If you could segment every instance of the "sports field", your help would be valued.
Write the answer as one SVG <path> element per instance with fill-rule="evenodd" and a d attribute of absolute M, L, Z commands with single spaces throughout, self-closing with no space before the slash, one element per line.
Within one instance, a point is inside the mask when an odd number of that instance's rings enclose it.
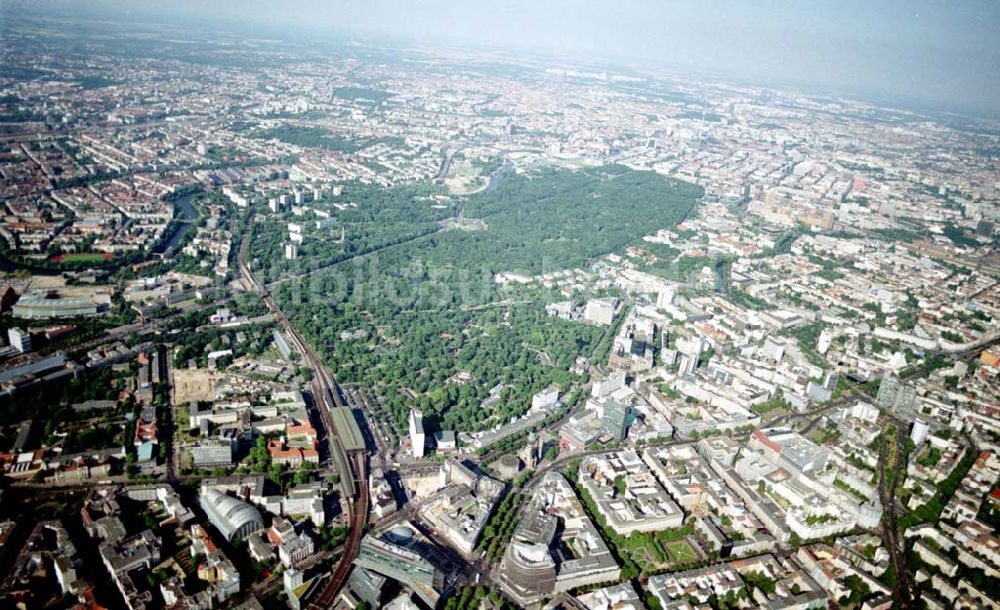
<path fill-rule="evenodd" d="M 55 262 L 65 263 L 80 262 L 102 262 L 112 260 L 112 254 L 108 253 L 70 253 L 68 254 L 62 254 L 53 256 L 52 259 Z"/>

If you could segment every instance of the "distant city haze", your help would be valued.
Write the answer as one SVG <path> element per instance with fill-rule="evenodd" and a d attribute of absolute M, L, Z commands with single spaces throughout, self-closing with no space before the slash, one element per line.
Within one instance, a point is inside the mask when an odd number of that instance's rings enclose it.
<path fill-rule="evenodd" d="M 467 0 L 371 0 L 360 2 L 297 0 L 274 2 L 259 0 L 177 0 L 166 3 L 146 0 L 48 1 L 0 2 L 0 22 L 21 14 L 55 13 L 66 17 L 177 20 L 213 27 L 229 25 L 263 34 L 313 38 L 328 34 L 390 38 L 414 43 L 478 46 L 554 54 L 562 58 L 719 77 L 758 84 L 802 86 L 816 92 L 864 97 L 880 103 L 972 113 L 995 117 L 1000 113 L 1000 2 L 953 0 L 722 1 L 620 0 L 615 2 L 538 0 L 471 1 Z"/>

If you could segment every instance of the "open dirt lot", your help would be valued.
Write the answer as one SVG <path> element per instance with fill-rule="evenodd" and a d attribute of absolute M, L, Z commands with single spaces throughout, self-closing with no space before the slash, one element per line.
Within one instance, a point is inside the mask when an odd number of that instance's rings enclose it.
<path fill-rule="evenodd" d="M 222 374 L 216 371 L 204 369 L 176 369 L 173 373 L 173 401 L 174 405 L 198 401 L 211 401 L 215 400 L 214 386 L 217 381 L 221 380 Z"/>

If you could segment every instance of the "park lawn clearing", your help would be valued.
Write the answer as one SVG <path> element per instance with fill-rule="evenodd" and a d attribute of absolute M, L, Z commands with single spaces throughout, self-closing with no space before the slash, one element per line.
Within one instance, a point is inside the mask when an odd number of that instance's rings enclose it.
<path fill-rule="evenodd" d="M 668 555 L 670 562 L 674 564 L 681 564 L 695 562 L 699 560 L 699 555 L 695 550 L 687 541 L 682 539 L 662 543 L 664 548 Z"/>

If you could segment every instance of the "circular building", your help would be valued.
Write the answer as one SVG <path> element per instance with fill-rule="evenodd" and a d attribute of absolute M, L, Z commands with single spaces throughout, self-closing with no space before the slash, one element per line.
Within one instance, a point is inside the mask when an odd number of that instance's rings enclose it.
<path fill-rule="evenodd" d="M 517 456 L 508 454 L 501 457 L 497 462 L 496 466 L 497 472 L 501 478 L 508 479 L 514 478 L 518 473 L 521 467 L 521 461 Z"/>
<path fill-rule="evenodd" d="M 546 544 L 537 543 L 513 542 L 508 548 L 501 563 L 500 574 L 500 583 L 505 592 L 521 605 L 533 605 L 542 599 L 550 596 L 554 590 L 556 578 L 556 569 L 554 560 Z"/>
<path fill-rule="evenodd" d="M 391 529 L 385 536 L 388 541 L 401 546 L 406 546 L 413 542 L 414 536 L 414 529 L 404 525 L 400 525 Z"/>
<path fill-rule="evenodd" d="M 264 529 L 264 521 L 259 511 L 253 506 L 232 496 L 223 493 L 216 489 L 209 488 L 202 491 L 199 500 L 201 506 L 212 525 L 228 540 L 245 537 L 251 534 Z"/>

